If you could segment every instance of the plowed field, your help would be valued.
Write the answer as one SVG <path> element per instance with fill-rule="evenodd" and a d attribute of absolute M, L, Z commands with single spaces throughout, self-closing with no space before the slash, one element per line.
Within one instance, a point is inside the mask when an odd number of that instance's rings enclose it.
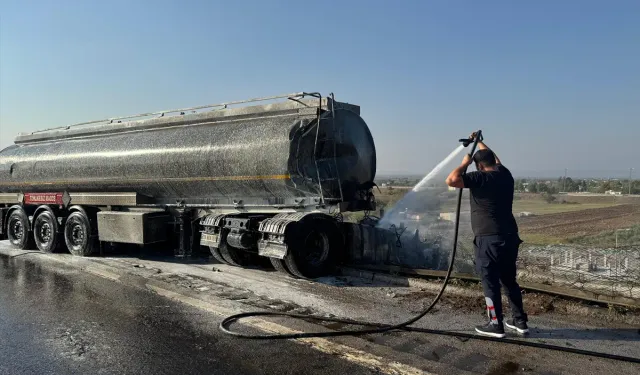
<path fill-rule="evenodd" d="M 530 217 L 526 217 L 518 218 L 518 224 L 521 233 L 541 235 L 558 238 L 566 238 L 596 234 L 600 232 L 630 227 L 640 223 L 640 205 L 636 204 L 627 204 L 609 207 L 589 209 Z"/>

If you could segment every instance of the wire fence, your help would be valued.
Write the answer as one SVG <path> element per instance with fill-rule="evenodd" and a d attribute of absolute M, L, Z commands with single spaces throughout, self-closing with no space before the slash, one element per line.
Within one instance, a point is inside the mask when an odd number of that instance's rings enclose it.
<path fill-rule="evenodd" d="M 520 250 L 519 263 L 519 276 L 520 280 L 559 286 L 611 297 L 622 297 L 636 299 L 640 302 L 640 245 L 633 245 L 609 248 L 579 245 L 548 245 L 524 244 Z"/>

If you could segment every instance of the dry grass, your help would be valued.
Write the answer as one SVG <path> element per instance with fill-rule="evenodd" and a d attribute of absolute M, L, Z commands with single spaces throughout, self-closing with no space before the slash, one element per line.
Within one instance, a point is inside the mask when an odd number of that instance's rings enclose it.
<path fill-rule="evenodd" d="M 567 212 L 572 212 L 587 209 L 594 209 L 610 207 L 616 205 L 613 203 L 595 203 L 573 204 L 549 203 L 540 199 L 536 200 L 518 200 L 514 201 L 513 208 L 513 213 L 526 212 L 530 212 L 536 215 L 553 214 Z"/>
<path fill-rule="evenodd" d="M 587 236 L 607 231 L 630 227 L 640 222 L 640 205 L 620 205 L 608 207 L 587 209 L 575 211 L 550 214 L 533 217 L 526 217 L 520 218 L 518 222 L 521 232 L 526 235 L 538 235 L 553 238 L 560 238 L 567 239 L 579 236 Z"/>

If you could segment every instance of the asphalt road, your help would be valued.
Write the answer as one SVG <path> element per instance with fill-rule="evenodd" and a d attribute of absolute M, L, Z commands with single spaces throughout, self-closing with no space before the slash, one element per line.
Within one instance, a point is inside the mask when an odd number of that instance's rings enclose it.
<path fill-rule="evenodd" d="M 384 373 L 399 375 L 466 374 L 512 374 L 521 373 L 546 375 L 598 373 L 638 375 L 638 365 L 538 349 L 473 340 L 459 340 L 444 336 L 396 332 L 380 335 L 287 341 L 255 341 L 236 339 L 219 334 L 218 325 L 222 317 L 245 311 L 266 310 L 349 317 L 369 321 L 401 322 L 421 310 L 430 297 L 431 284 L 414 287 L 392 286 L 362 279 L 338 276 L 309 281 L 289 278 L 267 269 L 247 269 L 203 262 L 177 262 L 172 258 L 151 258 L 123 255 L 85 258 L 12 249 L 0 240 L 0 374 L 239 374 L 351 374 Z M 602 321 L 596 317 L 546 313 L 533 316 L 533 332 L 527 340 L 638 357 L 639 332 L 636 325 Z M 483 318 L 480 305 L 474 307 L 475 296 L 464 294 L 446 296 L 433 313 L 416 323 L 425 328 L 468 331 Z M 303 321 L 275 319 L 248 319 L 245 326 L 234 326 L 240 330 L 258 329 L 271 333 L 312 332 L 324 329 L 345 329 L 349 327 L 332 324 L 320 326 Z"/>
<path fill-rule="evenodd" d="M 0 374 L 253 374 L 311 374 L 315 373 L 362 374 L 375 373 L 370 370 L 338 358 L 289 341 L 244 341 L 223 336 L 216 330 L 220 318 L 196 309 L 173 302 L 150 292 L 120 283 L 108 282 L 101 278 L 71 270 L 62 273 L 49 271 L 32 262 L 0 256 Z"/>

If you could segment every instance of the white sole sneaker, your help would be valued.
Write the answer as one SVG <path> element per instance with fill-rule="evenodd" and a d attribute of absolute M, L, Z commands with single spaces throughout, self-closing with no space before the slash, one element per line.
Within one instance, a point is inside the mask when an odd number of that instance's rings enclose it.
<path fill-rule="evenodd" d="M 517 327 L 506 322 L 504 322 L 505 327 L 509 328 L 510 329 L 514 330 L 521 334 L 527 334 L 529 333 L 529 329 L 521 329 Z"/>
<path fill-rule="evenodd" d="M 480 330 L 477 328 L 474 330 L 479 334 L 485 336 L 497 338 L 503 338 L 507 335 L 506 334 L 502 333 L 495 333 L 487 332 Z"/>

